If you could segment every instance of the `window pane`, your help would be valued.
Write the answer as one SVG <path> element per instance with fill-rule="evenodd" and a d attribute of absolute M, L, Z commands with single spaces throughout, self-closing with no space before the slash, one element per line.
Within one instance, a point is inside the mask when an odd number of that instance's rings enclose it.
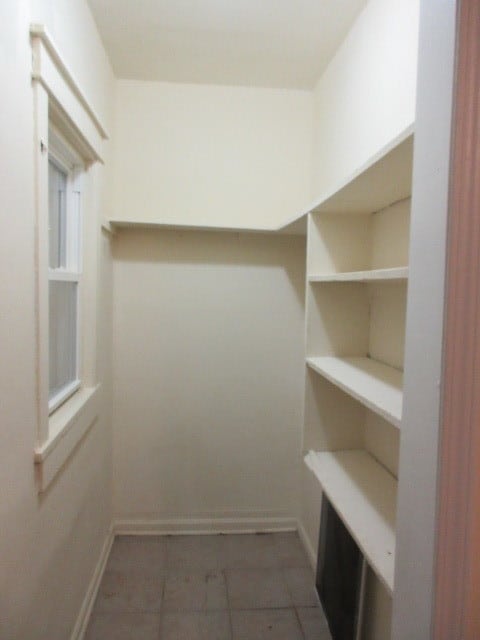
<path fill-rule="evenodd" d="M 49 161 L 49 267 L 53 269 L 66 267 L 66 241 L 67 237 L 66 220 L 66 197 L 67 175 L 62 171 L 51 161 Z"/>
<path fill-rule="evenodd" d="M 49 400 L 66 386 L 77 379 L 77 301 L 78 283 L 68 281 L 49 281 Z"/>

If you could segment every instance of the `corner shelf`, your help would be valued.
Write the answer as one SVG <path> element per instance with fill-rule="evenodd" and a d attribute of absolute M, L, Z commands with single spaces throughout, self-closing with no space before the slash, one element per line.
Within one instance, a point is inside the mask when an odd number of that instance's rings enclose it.
<path fill-rule="evenodd" d="M 394 586 L 396 496 L 397 483 L 394 477 L 371 456 L 367 452 L 359 450 L 332 452 L 318 452 L 310 451 L 305 457 L 305 463 L 317 478 L 322 488 L 374 571 L 391 594 Z"/>
<path fill-rule="evenodd" d="M 377 269 L 362 271 L 344 272 L 324 274 L 313 274 L 308 276 L 309 283 L 324 282 L 375 282 L 400 281 L 408 279 L 408 267 L 396 267 L 392 268 Z"/>
<path fill-rule="evenodd" d="M 367 407 L 400 429 L 402 410 L 402 397 L 403 373 L 398 370 L 367 357 L 338 358 L 338 357 L 326 356 L 322 357 L 310 357 L 305 360 L 309 367 Z"/>

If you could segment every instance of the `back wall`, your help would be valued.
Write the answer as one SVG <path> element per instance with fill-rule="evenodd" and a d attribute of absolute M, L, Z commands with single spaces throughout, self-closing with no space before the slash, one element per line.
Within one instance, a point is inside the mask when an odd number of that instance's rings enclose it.
<path fill-rule="evenodd" d="M 127 231 L 116 234 L 114 247 L 114 516 L 128 528 L 161 526 L 163 530 L 217 529 L 288 525 L 298 516 L 303 390 L 304 292 L 305 238 L 293 236 L 182 231 Z"/>
<path fill-rule="evenodd" d="M 291 218 L 304 207 L 309 199 L 313 106 L 312 93 L 307 91 L 179 84 L 121 80 L 116 83 L 114 154 L 114 213 L 114 218 L 165 222 L 170 224 L 209 225 L 258 228 L 276 226 Z"/>

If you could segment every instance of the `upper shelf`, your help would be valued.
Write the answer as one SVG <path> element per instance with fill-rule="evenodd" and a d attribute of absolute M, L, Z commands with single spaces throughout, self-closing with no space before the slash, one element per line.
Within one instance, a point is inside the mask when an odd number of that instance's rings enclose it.
<path fill-rule="evenodd" d="M 315 475 L 333 506 L 360 548 L 372 568 L 392 594 L 394 583 L 396 495 L 397 485 L 396 479 L 367 453 L 359 450 L 334 452 L 318 452 L 310 451 L 305 458 L 305 462 Z"/>
<path fill-rule="evenodd" d="M 413 127 L 409 127 L 399 136 L 371 158 L 351 176 L 311 205 L 310 212 L 362 214 L 379 211 L 391 204 L 411 196 L 413 156 Z"/>
<path fill-rule="evenodd" d="M 308 282 L 380 282 L 404 280 L 408 280 L 408 267 L 397 267 L 362 271 L 321 274 L 313 274 L 308 276 Z"/>
<path fill-rule="evenodd" d="M 197 224 L 187 224 L 164 221 L 128 219 L 111 219 L 108 221 L 110 226 L 113 230 L 120 229 L 151 229 L 207 231 L 237 233 L 275 233 L 289 235 L 306 235 L 306 212 L 302 212 L 278 226 L 259 226 L 253 227 L 241 226 L 228 226 Z"/>
<path fill-rule="evenodd" d="M 307 365 L 371 410 L 381 416 L 399 429 L 401 424 L 403 392 L 402 394 L 403 375 L 400 371 L 370 358 L 362 357 L 342 358 L 327 356 L 323 357 L 307 357 Z"/>
<path fill-rule="evenodd" d="M 316 199 L 305 209 L 295 213 L 289 218 L 276 225 L 258 226 L 231 226 L 196 224 L 162 220 L 146 220 L 113 218 L 108 221 L 112 229 L 129 228 L 192 230 L 257 233 L 280 233 L 296 235 L 306 235 L 306 217 L 308 213 L 326 212 L 335 213 L 370 213 L 378 211 L 393 203 L 411 196 L 412 161 L 413 157 L 413 125 L 407 128 L 397 137 L 371 157 L 352 175 L 321 197 Z"/>

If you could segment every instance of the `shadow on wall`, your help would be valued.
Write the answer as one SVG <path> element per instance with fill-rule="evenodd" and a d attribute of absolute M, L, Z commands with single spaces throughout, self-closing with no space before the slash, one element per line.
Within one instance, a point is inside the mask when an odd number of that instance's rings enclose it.
<path fill-rule="evenodd" d="M 143 264 L 190 265 L 202 269 L 221 265 L 225 266 L 278 268 L 285 270 L 299 303 L 303 309 L 305 302 L 305 250 L 306 236 L 257 233 L 222 232 L 187 230 L 189 231 L 161 230 L 130 230 L 117 230 L 113 246 L 113 258 L 118 261 Z M 300 253 L 304 257 L 297 259 Z"/>

